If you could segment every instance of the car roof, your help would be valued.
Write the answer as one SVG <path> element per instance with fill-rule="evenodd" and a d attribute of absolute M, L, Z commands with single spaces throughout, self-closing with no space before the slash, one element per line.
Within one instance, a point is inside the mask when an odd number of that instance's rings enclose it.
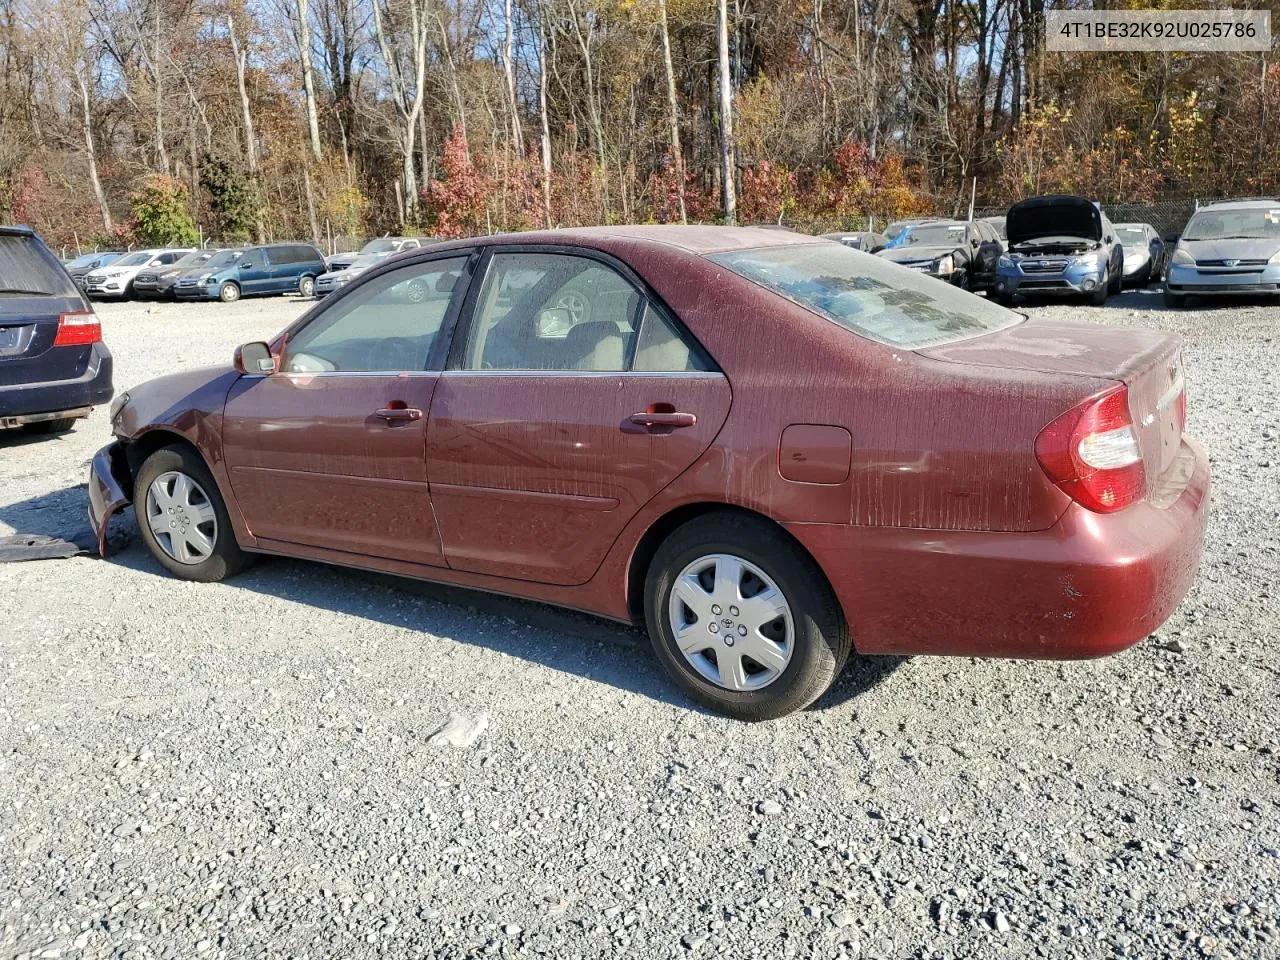
<path fill-rule="evenodd" d="M 786 231 L 761 228 L 700 225 L 627 225 L 572 228 L 509 233 L 446 242 L 429 247 L 430 254 L 479 245 L 504 245 L 525 244 L 552 245 L 563 244 L 599 248 L 610 247 L 619 242 L 637 241 L 675 248 L 694 255 L 705 255 L 759 247 L 819 243 L 822 238 Z"/>
<path fill-rule="evenodd" d="M 1151 224 L 1143 222 L 1124 222 L 1120 223 L 1115 223 L 1112 225 L 1118 229 L 1125 228 L 1145 228 L 1154 230 L 1155 229 Z"/>

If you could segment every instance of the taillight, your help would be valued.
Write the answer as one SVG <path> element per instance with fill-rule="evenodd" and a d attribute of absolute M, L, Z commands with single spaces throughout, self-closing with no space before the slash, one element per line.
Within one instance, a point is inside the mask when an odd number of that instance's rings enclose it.
<path fill-rule="evenodd" d="M 101 327 L 97 316 L 91 312 L 73 312 L 60 314 L 57 332 L 53 346 L 85 345 L 95 343 L 102 339 Z"/>
<path fill-rule="evenodd" d="M 1089 399 L 1056 419 L 1044 428 L 1036 439 L 1035 448 L 1037 458 L 1050 479 L 1074 500 L 1090 510 L 1103 513 L 1115 512 L 1141 499 L 1145 489 L 1145 475 L 1138 439 L 1129 410 L 1127 387 L 1122 386 L 1100 396 Z"/>

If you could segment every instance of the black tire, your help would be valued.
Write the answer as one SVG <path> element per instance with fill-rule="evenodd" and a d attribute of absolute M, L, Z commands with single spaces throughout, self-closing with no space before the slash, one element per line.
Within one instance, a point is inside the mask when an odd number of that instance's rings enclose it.
<path fill-rule="evenodd" d="M 1177 309 L 1182 308 L 1185 304 L 1185 297 L 1179 294 L 1173 293 L 1166 289 L 1163 292 L 1163 302 L 1166 308 Z"/>
<path fill-rule="evenodd" d="M 1153 277 L 1153 266 L 1149 260 L 1142 272 L 1135 282 L 1134 286 L 1141 289 L 1146 289 L 1152 283 Z"/>
<path fill-rule="evenodd" d="M 1120 295 L 1123 291 L 1123 265 L 1121 264 L 1120 268 L 1116 271 L 1109 288 L 1109 293 L 1113 295 Z"/>
<path fill-rule="evenodd" d="M 1098 288 L 1088 295 L 1088 302 L 1094 306 L 1103 306 L 1108 298 L 1111 284 L 1109 279 L 1104 279 L 1104 281 Z"/>
<path fill-rule="evenodd" d="M 233 282 L 229 281 L 223 283 L 219 289 L 219 299 L 225 303 L 233 303 L 237 301 L 241 298 L 241 291 L 239 285 Z"/>
<path fill-rule="evenodd" d="M 256 557 L 241 550 L 237 544 L 225 504 L 215 481 L 201 458 L 189 447 L 178 445 L 159 449 L 144 460 L 135 478 L 134 487 L 135 512 L 142 539 L 158 562 L 175 577 L 198 582 L 216 582 L 235 575 L 253 563 Z M 196 563 L 184 563 L 172 557 L 161 545 L 146 516 L 148 491 L 157 479 L 169 472 L 180 472 L 196 482 L 216 515 L 216 532 L 213 538 L 213 547 L 208 556 Z"/>
<path fill-rule="evenodd" d="M 1015 304 L 1015 295 L 1004 292 L 998 292 L 996 295 L 996 299 L 999 305 L 1009 309 L 1013 308 Z"/>
<path fill-rule="evenodd" d="M 970 275 L 966 269 L 961 275 L 956 285 L 960 289 L 966 291 L 971 291 L 972 289 Z"/>
<path fill-rule="evenodd" d="M 310 299 L 315 295 L 315 281 L 314 277 L 304 275 L 298 279 L 298 293 L 304 298 Z"/>
<path fill-rule="evenodd" d="M 40 421 L 23 425 L 24 432 L 35 435 L 49 435 L 60 434 L 70 431 L 76 422 L 76 418 L 60 418 L 56 419 Z"/>
<path fill-rule="evenodd" d="M 822 572 L 804 550 L 783 531 L 762 518 L 726 511 L 699 516 L 673 531 L 657 550 L 646 577 L 644 603 L 646 624 L 655 654 L 666 672 L 692 699 L 711 709 L 743 721 L 759 721 L 777 718 L 808 706 L 828 689 L 843 667 L 852 649 L 850 633 L 840 608 Z M 678 648 L 667 611 L 675 580 L 688 565 L 711 554 L 731 554 L 754 565 L 775 582 L 790 607 L 794 635 L 792 656 L 775 680 L 756 690 L 733 691 L 705 679 Z"/>

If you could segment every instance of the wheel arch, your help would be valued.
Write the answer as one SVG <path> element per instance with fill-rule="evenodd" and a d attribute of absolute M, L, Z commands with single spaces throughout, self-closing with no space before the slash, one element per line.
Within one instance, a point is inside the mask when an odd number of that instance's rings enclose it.
<path fill-rule="evenodd" d="M 650 566 L 662 543 L 679 527 L 696 518 L 713 513 L 724 513 L 757 519 L 767 523 L 808 557 L 821 577 L 828 590 L 834 592 L 828 577 L 810 551 L 789 531 L 775 519 L 757 510 L 731 503 L 714 501 L 700 501 L 680 505 L 661 515 L 649 525 L 634 547 L 628 566 L 626 581 L 626 600 L 628 613 L 633 624 L 643 624 L 645 582 Z"/>
<path fill-rule="evenodd" d="M 209 468 L 208 460 L 195 444 L 178 431 L 164 427 L 156 427 L 132 438 L 124 446 L 126 461 L 129 468 L 131 486 L 145 460 L 158 450 L 170 447 L 185 447 L 193 453 Z M 133 497 L 134 493 L 131 488 L 128 492 Z"/>

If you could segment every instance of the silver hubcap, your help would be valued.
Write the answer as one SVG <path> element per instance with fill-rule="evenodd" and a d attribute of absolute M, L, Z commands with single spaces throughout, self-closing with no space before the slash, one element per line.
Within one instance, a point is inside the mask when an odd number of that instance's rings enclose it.
<path fill-rule="evenodd" d="M 160 475 L 149 487 L 146 498 L 147 522 L 159 545 L 169 557 L 183 564 L 197 564 L 211 556 L 217 537 L 217 521 L 216 514 L 207 494 L 195 480 L 181 472 L 171 471 Z"/>
<path fill-rule="evenodd" d="M 699 558 L 687 566 L 675 580 L 668 603 L 670 623 L 677 645 L 688 662 L 703 678 L 723 688 L 736 691 L 757 690 L 775 681 L 786 668 L 794 651 L 794 625 L 789 605 L 781 590 L 767 574 L 750 562 L 728 554 L 715 554 Z"/>

